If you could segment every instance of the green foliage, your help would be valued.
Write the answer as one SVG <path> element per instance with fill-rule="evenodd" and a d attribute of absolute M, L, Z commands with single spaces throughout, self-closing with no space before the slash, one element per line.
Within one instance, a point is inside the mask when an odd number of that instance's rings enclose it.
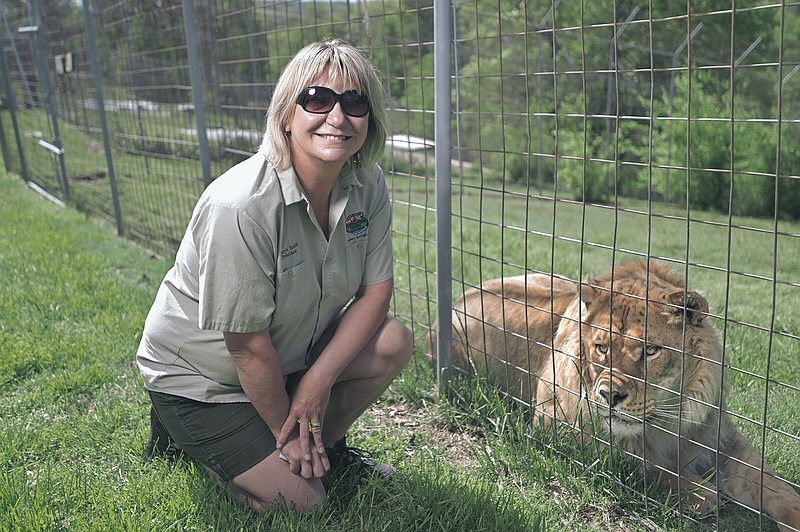
<path fill-rule="evenodd" d="M 756 41 L 758 45 L 748 54 L 746 65 L 776 61 L 781 43 L 795 42 L 798 37 L 790 32 L 780 33 L 780 10 L 736 13 L 733 49 L 731 45 L 731 18 L 729 13 L 703 17 L 703 25 L 691 41 L 694 68 L 690 94 L 687 72 L 670 70 L 687 64 L 689 50 L 685 46 L 671 64 L 671 52 L 679 48 L 689 29 L 684 20 L 668 18 L 686 14 L 686 3 L 675 0 L 654 4 L 653 25 L 647 24 L 648 12 L 633 2 L 598 1 L 560 4 L 554 18 L 547 17 L 550 1 L 522 2 L 510 0 L 498 11 L 479 6 L 457 8 L 456 33 L 460 38 L 457 51 L 461 145 L 484 152 L 482 159 L 512 183 L 526 183 L 531 176 L 526 154 L 552 154 L 536 163 L 543 165 L 548 183 L 557 176 L 559 194 L 576 200 L 605 203 L 618 196 L 645 197 L 735 214 L 796 219 L 800 214 L 798 195 L 798 128 L 786 123 L 782 126 L 779 170 L 776 116 L 778 91 L 773 88 L 780 72 L 769 68 L 737 68 L 731 87 L 729 69 L 710 69 L 706 65 L 729 64 Z M 638 9 L 613 48 L 613 22 L 620 23 Z M 798 95 L 799 82 L 789 82 L 783 87 L 783 103 Z M 691 4 L 692 13 L 714 12 L 710 4 Z M 786 11 L 786 28 L 797 20 L 797 13 Z M 555 47 L 550 27 L 560 28 Z M 657 53 L 651 55 L 644 43 L 652 42 Z M 634 69 L 657 69 L 651 73 L 637 73 Z M 784 103 L 783 118 L 792 117 Z M 651 103 L 654 122 L 650 127 Z M 731 108 L 737 122 L 731 122 Z M 545 116 L 556 111 L 555 119 Z"/>
<path fill-rule="evenodd" d="M 575 200 L 593 203 L 602 203 L 607 201 L 609 197 L 608 183 L 608 164 L 597 162 L 599 151 L 604 148 L 604 142 L 601 137 L 585 134 L 583 124 L 576 120 L 565 123 L 557 132 L 559 158 L 557 162 L 560 189 L 563 195 Z"/>
<path fill-rule="evenodd" d="M 559 3 L 553 14 L 551 0 L 503 0 L 498 4 L 478 2 L 453 5 L 454 104 L 458 113 L 452 122 L 463 160 L 480 166 L 485 176 L 515 184 L 528 184 L 535 175 L 537 188 L 556 188 L 561 197 L 605 204 L 618 197 L 648 197 L 698 209 L 746 215 L 792 219 L 800 218 L 800 131 L 788 103 L 800 98 L 800 76 L 788 76 L 800 17 L 795 9 L 738 9 L 733 16 L 710 1 L 667 0 L 646 5 L 629 0 L 599 0 Z M 224 127 L 262 128 L 246 109 L 265 109 L 271 89 L 288 57 L 309 41 L 332 35 L 343 36 L 369 52 L 387 87 L 395 132 L 434 138 L 433 10 L 429 0 L 391 0 L 387 2 L 313 2 L 245 4 L 243 8 L 206 2 L 194 4 L 206 86 L 204 98 Z M 181 3 L 177 0 L 140 4 L 99 4 L 95 8 L 101 21 L 127 21 L 123 24 L 99 24 L 107 92 L 128 92 L 118 97 L 187 104 L 190 94 Z M 129 131 L 117 141 L 124 149 L 195 161 L 197 146 L 170 135 Z M 47 12 L 54 34 L 65 41 L 80 39 L 80 5 L 58 1 Z M 237 158 L 230 151 L 250 147 L 211 142 L 210 157 L 224 166 Z M 732 74 L 726 65 L 739 63 Z"/>
<path fill-rule="evenodd" d="M 703 210 L 713 210 L 741 215 L 771 217 L 775 215 L 775 195 L 777 190 L 780 198 L 777 216 L 795 219 L 800 213 L 800 206 L 793 201 L 797 196 L 798 180 L 787 176 L 795 175 L 800 167 L 796 146 L 800 138 L 798 128 L 783 126 L 781 144 L 781 176 L 776 187 L 778 125 L 758 119 L 759 115 L 744 106 L 737 106 L 736 123 L 730 120 L 730 90 L 718 89 L 720 82 L 718 76 L 709 72 L 696 72 L 693 77 L 690 96 L 687 76 L 676 76 L 675 97 L 671 104 L 666 98 L 657 103 L 656 112 L 659 116 L 687 117 L 690 107 L 692 120 L 681 119 L 656 121 L 654 128 L 654 158 L 666 165 L 687 168 L 692 170 L 673 170 L 671 183 L 658 178 L 653 185 L 672 200 L 685 201 L 688 192 L 689 206 Z"/>

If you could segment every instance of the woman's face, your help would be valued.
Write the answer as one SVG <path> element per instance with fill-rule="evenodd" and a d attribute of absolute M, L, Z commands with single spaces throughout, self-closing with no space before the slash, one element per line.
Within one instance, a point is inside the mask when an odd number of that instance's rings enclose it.
<path fill-rule="evenodd" d="M 341 102 L 336 102 L 333 108 L 327 113 L 317 114 L 305 111 L 302 106 L 295 104 L 294 114 L 285 128 L 291 133 L 290 146 L 292 162 L 296 169 L 317 168 L 338 165 L 337 173 L 341 166 L 361 148 L 365 141 L 368 129 L 369 113 L 361 117 L 353 117 L 343 112 Z M 325 74 L 309 85 L 327 87 L 340 94 L 349 90 L 356 90 L 356 87 L 348 86 L 340 79 L 333 83 Z"/>

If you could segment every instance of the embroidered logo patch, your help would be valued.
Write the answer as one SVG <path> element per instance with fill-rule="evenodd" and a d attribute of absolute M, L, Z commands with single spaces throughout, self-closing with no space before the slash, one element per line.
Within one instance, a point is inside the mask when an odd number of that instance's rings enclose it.
<path fill-rule="evenodd" d="M 349 215 L 345 221 L 346 232 L 352 236 L 358 236 L 366 233 L 369 225 L 369 220 L 365 217 L 363 212 L 358 212 Z"/>

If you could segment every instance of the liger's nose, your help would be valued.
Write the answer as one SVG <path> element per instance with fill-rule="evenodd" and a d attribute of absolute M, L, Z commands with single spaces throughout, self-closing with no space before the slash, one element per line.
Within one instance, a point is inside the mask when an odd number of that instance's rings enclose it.
<path fill-rule="evenodd" d="M 604 389 L 600 389 L 599 393 L 610 407 L 614 407 L 627 398 L 628 394 L 624 393 L 614 390 L 609 391 Z"/>

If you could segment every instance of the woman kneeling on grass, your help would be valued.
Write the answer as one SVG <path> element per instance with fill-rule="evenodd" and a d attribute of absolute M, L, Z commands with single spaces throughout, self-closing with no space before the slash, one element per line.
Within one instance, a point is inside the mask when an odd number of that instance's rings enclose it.
<path fill-rule="evenodd" d="M 146 322 L 136 358 L 152 402 L 148 456 L 185 453 L 204 464 L 211 474 L 224 482 L 232 496 L 259 512 L 283 502 L 304 513 L 323 503 L 327 495 L 321 479 L 333 468 L 354 466 L 390 475 L 392 467 L 369 460 L 345 444 L 346 430 L 376 400 L 408 362 L 414 345 L 409 329 L 387 314 L 393 285 L 390 206 L 385 178 L 375 161 L 383 153 L 387 123 L 383 90 L 374 68 L 362 53 L 342 40 L 334 39 L 305 46 L 286 66 L 275 87 L 260 152 L 216 178 L 199 199 L 171 270 L 166 274 Z"/>

